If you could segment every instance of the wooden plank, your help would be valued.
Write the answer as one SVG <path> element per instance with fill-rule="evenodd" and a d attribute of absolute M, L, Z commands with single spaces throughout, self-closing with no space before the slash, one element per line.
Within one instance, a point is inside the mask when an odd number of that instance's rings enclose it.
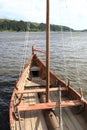
<path fill-rule="evenodd" d="M 67 124 L 64 126 L 64 130 L 66 130 L 68 128 L 68 130 L 87 130 L 83 128 L 83 125 L 78 121 L 80 120 L 77 120 L 76 116 L 79 116 L 79 114 L 77 115 L 78 114 L 73 114 L 71 110 L 66 108 L 63 110 L 63 120 L 64 124 Z M 80 117 L 81 119 L 81 116 Z M 67 128 L 66 127 L 67 125 Z"/>
<path fill-rule="evenodd" d="M 40 130 L 45 129 L 43 130 L 47 130 L 47 129 L 43 115 L 41 111 L 40 110 L 36 111 L 30 110 L 32 111 L 24 111 L 25 113 L 25 126 L 24 130 L 32 130 L 30 129 L 35 130 L 33 129 L 37 130 L 36 129 Z M 31 103 L 35 104 L 39 103 L 39 101 L 38 97 L 36 93 L 28 93 L 24 95 L 25 97 L 25 101 L 24 99 L 25 103 L 24 106 L 29 105 L 33 104 Z"/>
<path fill-rule="evenodd" d="M 32 104 L 28 106 L 18 106 L 19 111 L 25 111 L 38 110 L 48 109 L 62 107 L 70 107 L 75 106 L 82 105 L 82 102 L 79 100 L 70 100 L 66 101 L 62 101 L 61 103 L 57 102 L 52 102 L 44 103 L 36 104 Z"/>
<path fill-rule="evenodd" d="M 35 124 L 36 116 L 35 114 L 31 109 L 30 114 L 31 126 L 32 127 L 30 129 L 34 130 L 36 123 Z M 30 97 L 33 97 L 31 98 L 29 98 L 29 104 L 36 103 L 36 98 L 34 93 L 30 93 L 30 95 L 29 93 Z"/>
<path fill-rule="evenodd" d="M 21 94 L 30 93 L 35 93 L 46 92 L 46 89 L 32 89 L 30 90 L 20 90 L 15 92 L 16 94 L 20 94 L 21 92 Z M 67 88 L 63 87 L 59 88 L 50 88 L 49 91 L 52 92 L 61 90 L 62 91 L 67 90 Z"/>
<path fill-rule="evenodd" d="M 31 125 L 31 122 L 30 113 L 31 112 L 27 111 L 25 112 L 24 113 L 24 122 L 25 126 L 24 124 L 24 130 L 29 130 Z M 24 101 L 24 105 L 29 105 L 29 99 L 27 97 Z M 29 97 L 29 94 L 26 94 L 23 96 L 28 97 Z"/>

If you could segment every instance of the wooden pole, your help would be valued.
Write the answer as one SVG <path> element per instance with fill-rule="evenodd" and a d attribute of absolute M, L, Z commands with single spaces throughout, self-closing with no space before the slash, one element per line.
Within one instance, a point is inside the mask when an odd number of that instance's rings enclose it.
<path fill-rule="evenodd" d="M 49 102 L 49 93 L 50 79 L 50 23 L 49 19 L 50 15 L 50 10 L 49 12 L 50 9 L 49 4 L 50 6 L 50 2 L 49 1 L 51 0 L 46 0 L 46 102 Z"/>

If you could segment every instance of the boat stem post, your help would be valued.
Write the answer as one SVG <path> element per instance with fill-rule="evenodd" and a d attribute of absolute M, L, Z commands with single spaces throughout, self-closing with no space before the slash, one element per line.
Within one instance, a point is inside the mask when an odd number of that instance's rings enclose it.
<path fill-rule="evenodd" d="M 50 11 L 50 4 L 49 0 L 45 1 L 47 2 L 46 5 L 46 102 L 49 102 L 49 93 L 50 79 L 50 22 L 49 21 L 50 13 L 49 9 Z"/>
<path fill-rule="evenodd" d="M 68 85 L 67 85 L 69 88 L 70 84 L 70 79 L 68 79 Z"/>
<path fill-rule="evenodd" d="M 82 88 L 78 88 L 80 89 L 81 100 L 83 100 L 84 99 L 83 94 Z"/>
<path fill-rule="evenodd" d="M 34 54 L 34 46 L 32 46 L 32 54 Z"/>

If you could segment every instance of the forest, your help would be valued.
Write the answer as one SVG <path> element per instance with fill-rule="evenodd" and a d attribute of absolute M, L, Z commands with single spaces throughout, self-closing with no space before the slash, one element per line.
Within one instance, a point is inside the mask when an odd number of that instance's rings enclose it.
<path fill-rule="evenodd" d="M 20 32 L 25 31 L 35 31 L 33 32 L 41 31 L 45 31 L 46 29 L 46 24 L 45 23 L 41 23 L 29 22 L 24 21 L 20 20 L 20 21 L 15 20 L 1 19 L 0 20 L 0 31 L 14 31 L 18 32 L 22 31 Z M 50 30 L 53 31 L 61 31 L 61 29 L 64 31 L 70 31 L 70 30 L 74 31 L 74 30 L 69 28 L 69 27 L 58 25 L 52 25 L 51 23 L 50 28 Z"/>

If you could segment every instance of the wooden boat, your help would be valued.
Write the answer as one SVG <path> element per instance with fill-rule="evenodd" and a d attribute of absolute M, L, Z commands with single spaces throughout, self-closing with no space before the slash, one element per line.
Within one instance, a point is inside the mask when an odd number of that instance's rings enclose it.
<path fill-rule="evenodd" d="M 30 61 L 29 62 L 25 67 L 21 76 L 14 89 L 13 94 L 11 99 L 10 108 L 10 126 L 11 130 L 47 130 L 47 129 L 51 130 L 48 125 L 47 123 L 49 122 L 49 126 L 53 127 L 52 125 L 56 126 L 56 129 L 60 129 L 59 128 L 60 112 L 60 108 L 64 108 L 62 110 L 62 115 L 64 130 L 86 130 L 87 128 L 87 101 L 84 100 L 82 93 L 82 90 L 80 95 L 70 86 L 70 82 L 66 85 L 63 81 L 58 78 L 51 70 L 50 73 L 50 86 L 49 90 L 50 94 L 49 102 L 46 102 L 45 98 L 46 94 L 46 66 L 36 54 L 34 54 L 34 51 L 36 50 L 33 50 L 32 56 Z M 59 94 L 60 90 L 62 95 L 61 99 L 62 101 L 60 102 Z M 54 113 L 55 113 L 53 116 L 51 112 L 50 116 L 48 113 L 50 112 L 50 111 Z M 52 118 L 52 122 L 50 120 L 48 116 L 47 118 L 48 115 Z M 54 120 L 55 124 L 51 124 Z M 52 129 L 53 130 L 55 129 L 55 126 L 54 129 L 52 128 Z M 55 115 L 55 118 L 53 117 Z M 46 114 L 47 112 L 47 116 Z M 45 117 L 44 115 L 45 113 Z"/>
<path fill-rule="evenodd" d="M 10 106 L 10 129 L 13 130 L 86 130 L 87 128 L 87 101 L 83 98 L 83 94 L 81 89 L 80 88 L 80 93 L 78 93 L 71 87 L 69 79 L 67 84 L 66 84 L 57 76 L 50 70 L 49 66 L 49 22 L 48 17 L 47 18 L 47 25 L 48 23 L 47 30 L 47 47 L 46 56 L 47 54 L 46 64 L 39 58 L 35 52 L 37 51 L 43 53 L 45 53 L 43 51 L 36 49 L 32 46 L 32 55 L 30 61 L 25 66 L 21 76 L 17 82 L 14 89 L 11 99 Z M 48 16 L 49 16 L 49 11 L 47 15 Z"/>

